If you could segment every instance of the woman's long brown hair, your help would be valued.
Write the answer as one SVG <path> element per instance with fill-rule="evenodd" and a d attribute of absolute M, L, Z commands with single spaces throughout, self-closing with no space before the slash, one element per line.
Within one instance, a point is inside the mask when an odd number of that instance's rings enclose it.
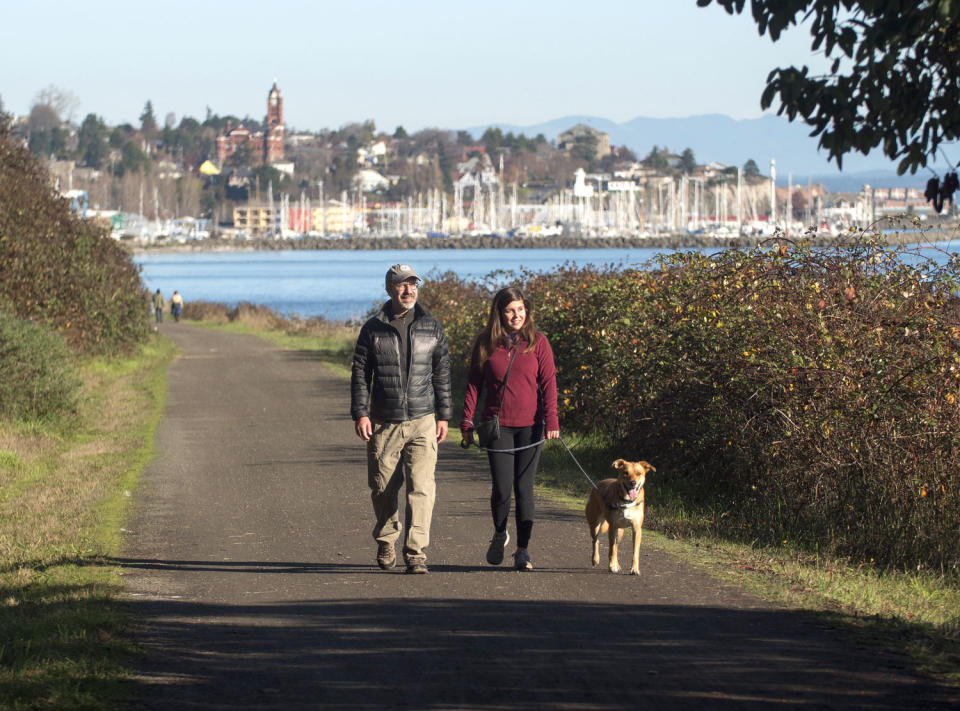
<path fill-rule="evenodd" d="M 525 352 L 531 351 L 535 346 L 537 330 L 534 325 L 533 315 L 530 301 L 524 296 L 520 289 L 514 286 L 502 288 L 494 297 L 491 306 L 486 326 L 478 336 L 474 348 L 480 365 L 484 364 L 500 344 L 506 340 L 508 334 L 503 324 L 502 314 L 507 305 L 515 301 L 522 301 L 525 307 L 526 317 L 519 334 L 528 344 Z"/>

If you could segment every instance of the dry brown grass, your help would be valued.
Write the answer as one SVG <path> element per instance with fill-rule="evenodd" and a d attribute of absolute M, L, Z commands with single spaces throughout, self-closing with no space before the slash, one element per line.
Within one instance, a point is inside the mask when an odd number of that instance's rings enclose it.
<path fill-rule="evenodd" d="M 22 455 L 38 454 L 42 451 L 45 438 L 37 435 L 26 432 L 18 432 L 0 427 L 0 451 L 16 452 Z"/>
<path fill-rule="evenodd" d="M 269 308 L 252 304 L 246 302 L 242 302 L 229 313 L 230 320 L 248 328 L 256 330 L 271 330 L 282 329 L 285 319 L 279 316 Z"/>

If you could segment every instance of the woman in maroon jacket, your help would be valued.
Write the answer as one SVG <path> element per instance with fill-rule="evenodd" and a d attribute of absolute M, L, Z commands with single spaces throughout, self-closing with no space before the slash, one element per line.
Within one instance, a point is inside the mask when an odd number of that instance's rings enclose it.
<path fill-rule="evenodd" d="M 505 547 L 510 539 L 507 526 L 512 488 L 516 496 L 517 551 L 514 556 L 516 570 L 533 570 L 528 548 L 533 526 L 534 512 L 533 487 L 545 430 L 547 439 L 559 438 L 556 377 L 553 353 L 546 337 L 535 329 L 530 303 L 517 287 L 506 287 L 494 296 L 486 328 L 478 335 L 473 348 L 461 427 L 464 442 L 472 442 L 474 434 L 474 420 L 481 388 L 486 387 L 485 404 L 477 424 L 499 414 L 500 437 L 487 445 L 488 451 L 492 480 L 491 507 L 495 531 L 487 553 L 487 562 L 498 566 L 503 560 Z"/>

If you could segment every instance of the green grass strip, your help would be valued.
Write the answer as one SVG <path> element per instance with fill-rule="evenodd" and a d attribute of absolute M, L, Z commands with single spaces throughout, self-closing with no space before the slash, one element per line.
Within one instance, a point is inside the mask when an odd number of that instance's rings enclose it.
<path fill-rule="evenodd" d="M 0 513 L 0 710 L 45 708 L 116 709 L 124 706 L 131 645 L 124 632 L 130 622 L 118 603 L 122 588 L 118 568 L 107 561 L 120 552 L 122 524 L 131 492 L 154 452 L 154 432 L 162 414 L 166 387 L 166 368 L 175 353 L 170 341 L 157 338 L 132 359 L 98 359 L 83 364 L 84 396 L 78 423 L 69 431 L 55 431 L 30 423 L 0 422 L 0 469 L 5 482 Z"/>

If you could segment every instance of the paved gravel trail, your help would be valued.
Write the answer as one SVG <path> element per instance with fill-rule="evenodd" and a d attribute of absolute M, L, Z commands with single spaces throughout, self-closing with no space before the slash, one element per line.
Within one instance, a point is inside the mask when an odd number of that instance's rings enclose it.
<path fill-rule="evenodd" d="M 957 708 L 958 699 L 951 692 L 907 673 L 899 659 L 855 646 L 805 616 L 768 605 L 649 547 L 643 549 L 640 578 L 590 568 L 588 537 L 583 515 L 540 501 L 531 552 L 537 570 L 527 575 L 484 564 L 490 531 L 486 462 L 448 442 L 441 446 L 437 501 L 426 577 L 377 569 L 363 445 L 352 430 L 348 383 L 329 372 L 313 354 L 281 350 L 258 339 L 169 323 L 160 328 L 177 343 L 182 355 L 172 364 L 166 413 L 158 434 L 158 451 L 139 488 L 122 559 L 130 605 L 140 621 L 136 631 L 144 653 L 134 682 L 137 709 L 849 709 Z"/>

